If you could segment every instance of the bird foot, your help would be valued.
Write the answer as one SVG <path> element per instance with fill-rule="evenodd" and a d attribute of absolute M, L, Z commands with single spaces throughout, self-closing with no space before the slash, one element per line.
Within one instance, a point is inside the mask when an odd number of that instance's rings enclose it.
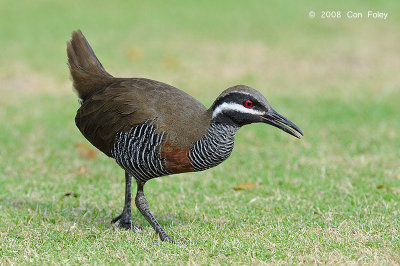
<path fill-rule="evenodd" d="M 167 235 L 166 236 L 162 236 L 161 239 L 161 241 L 166 242 L 173 244 L 175 244 L 177 243 L 173 240 Z"/>
<path fill-rule="evenodd" d="M 130 216 L 124 215 L 124 213 L 123 213 L 112 219 L 111 223 L 113 224 L 119 221 L 117 227 L 121 229 L 131 230 L 134 232 L 139 231 L 143 231 L 143 228 L 140 226 L 132 224 L 132 220 Z"/>

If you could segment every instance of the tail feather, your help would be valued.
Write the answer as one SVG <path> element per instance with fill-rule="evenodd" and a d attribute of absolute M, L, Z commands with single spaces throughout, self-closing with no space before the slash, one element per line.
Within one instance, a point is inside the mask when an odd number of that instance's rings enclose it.
<path fill-rule="evenodd" d="M 93 51 L 85 37 L 80 30 L 79 30 L 72 33 L 72 40 L 67 44 L 68 64 L 73 80 L 73 84 L 80 98 L 84 101 L 85 99 L 96 91 L 108 86 L 112 82 L 114 78 L 105 70 Z"/>

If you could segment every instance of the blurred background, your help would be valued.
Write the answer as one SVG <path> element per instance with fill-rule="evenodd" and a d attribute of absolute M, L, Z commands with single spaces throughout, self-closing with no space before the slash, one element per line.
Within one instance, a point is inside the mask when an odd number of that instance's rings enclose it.
<path fill-rule="evenodd" d="M 34 234 L 29 219 L 36 225 L 45 224 L 48 229 L 57 231 L 53 224 L 69 226 L 75 222 L 87 224 L 83 212 L 101 229 L 108 228 L 108 220 L 122 208 L 123 186 L 123 173 L 114 163 L 89 145 L 74 125 L 75 112 L 79 108 L 67 67 L 66 44 L 74 30 L 81 29 L 107 71 L 117 77 L 146 77 L 167 83 L 185 91 L 209 107 L 222 90 L 237 84 L 245 84 L 261 91 L 275 109 L 298 125 L 306 135 L 301 141 L 265 125 L 253 125 L 239 131 L 235 150 L 231 158 L 221 166 L 208 172 L 150 181 L 148 187 L 150 200 L 164 225 L 199 216 L 193 209 L 199 203 L 206 220 L 213 221 L 224 215 L 233 220 L 251 216 L 273 223 L 276 217 L 302 217 L 307 225 L 318 224 L 325 228 L 337 228 L 342 221 L 351 221 L 345 228 L 374 235 L 374 243 L 380 247 L 370 254 L 366 262 L 378 262 L 377 258 L 392 262 L 399 261 L 399 240 L 382 235 L 399 234 L 400 152 L 400 72 L 400 1 L 351 1 L 177 1 L 0 1 L 0 217 L 4 222 L 0 230 L 14 241 L 29 241 L 24 233 L 10 229 L 14 225 L 27 226 L 25 234 Z M 333 262 L 343 262 L 362 253 L 358 249 L 338 257 L 328 250 Z M 249 214 L 240 204 L 264 197 L 273 199 L 267 203 L 259 200 L 254 202 L 255 213 Z M 233 192 L 232 187 L 248 183 L 256 185 L 249 193 Z M 283 257 L 271 256 L 277 261 L 288 256 L 288 245 L 275 246 Z M 3 243 L 3 253 L 11 258 L 16 245 Z M 323 11 L 339 11 L 341 18 L 323 18 Z M 388 13 L 387 18 L 368 18 L 368 11 Z M 181 224 L 168 229 L 176 234 L 181 230 L 197 234 Z M 362 18 L 347 18 L 347 12 L 362 13 Z M 350 246 L 360 240 L 349 237 L 343 242 Z M 215 205 L 214 194 L 227 200 Z M 296 226 L 292 224 L 293 231 L 285 231 L 289 235 L 296 234 Z M 172 205 L 155 202 L 156 196 Z M 292 262 L 302 261 L 299 254 Z M 238 216 L 230 217 L 232 208 Z M 146 223 L 139 215 L 134 218 Z M 310 246 L 318 244 L 305 241 Z"/>

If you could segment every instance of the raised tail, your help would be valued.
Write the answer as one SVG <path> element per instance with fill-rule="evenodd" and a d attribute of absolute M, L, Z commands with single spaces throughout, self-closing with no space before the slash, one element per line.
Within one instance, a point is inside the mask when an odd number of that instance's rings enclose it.
<path fill-rule="evenodd" d="M 97 58 L 91 47 L 85 37 L 79 29 L 78 31 L 73 32 L 71 41 L 67 43 L 68 64 L 73 80 L 73 84 L 80 98 L 84 101 L 85 99 L 96 91 L 101 89 L 111 84 L 114 79 L 113 76 L 106 72 L 99 60 Z"/>

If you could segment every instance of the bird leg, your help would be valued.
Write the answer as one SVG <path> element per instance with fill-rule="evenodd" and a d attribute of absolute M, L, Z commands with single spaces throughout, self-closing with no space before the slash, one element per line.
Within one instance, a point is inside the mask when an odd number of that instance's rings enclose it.
<path fill-rule="evenodd" d="M 145 197 L 143 189 L 144 183 L 137 181 L 137 192 L 135 200 L 136 206 L 142 214 L 151 225 L 156 231 L 160 237 L 161 241 L 166 241 L 172 243 L 174 243 L 167 233 L 165 231 L 157 221 L 150 211 L 148 202 Z"/>
<path fill-rule="evenodd" d="M 131 229 L 134 231 L 137 229 L 142 229 L 138 226 L 132 225 L 131 208 L 131 192 L 132 176 L 127 172 L 125 172 L 125 200 L 123 212 L 112 220 L 111 223 L 115 223 L 115 222 L 119 221 L 118 227 L 120 228 L 129 229 L 133 228 Z"/>

